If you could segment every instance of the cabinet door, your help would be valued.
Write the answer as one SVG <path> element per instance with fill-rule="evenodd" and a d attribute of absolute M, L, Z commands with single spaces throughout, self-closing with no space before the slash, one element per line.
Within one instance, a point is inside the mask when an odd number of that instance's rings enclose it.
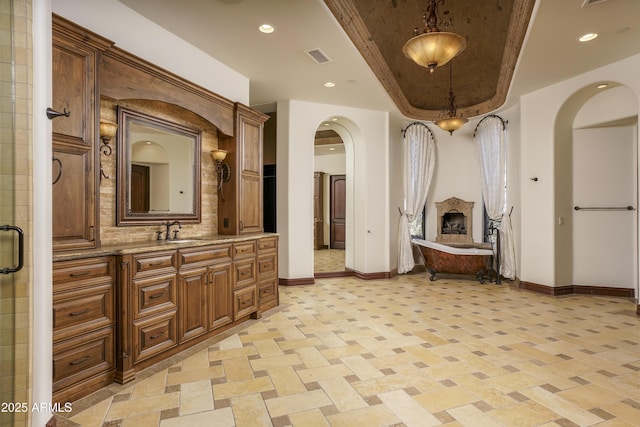
<path fill-rule="evenodd" d="M 225 263 L 223 264 L 214 265 L 209 268 L 210 272 L 209 293 L 208 305 L 209 311 L 209 329 L 212 330 L 229 323 L 233 321 L 233 296 L 232 289 L 233 285 L 232 278 L 232 268 L 231 263 Z"/>
<path fill-rule="evenodd" d="M 52 123 L 53 163 L 53 175 L 54 183 L 52 193 L 53 217 L 53 250 L 60 250 L 98 247 L 97 207 L 98 180 L 95 165 L 97 152 L 94 148 L 97 140 L 95 123 L 97 115 L 96 99 L 96 51 L 82 44 L 77 44 L 61 36 L 54 30 L 52 56 L 52 109 L 59 112 L 69 112 L 68 117 L 62 116 L 53 119 Z"/>
<path fill-rule="evenodd" d="M 207 331 L 207 281 L 208 271 L 206 267 L 181 272 L 179 276 L 179 342 L 182 343 L 203 334 Z"/>
<path fill-rule="evenodd" d="M 54 33 L 52 55 L 52 109 L 59 112 L 67 111 L 70 115 L 56 118 L 52 122 L 52 128 L 54 135 L 60 135 L 68 137 L 77 144 L 84 145 L 91 145 L 95 138 L 93 134 L 94 126 L 92 120 L 96 117 L 94 100 L 95 94 L 96 52 L 90 48 L 80 44 L 76 44 L 61 37 Z"/>
<path fill-rule="evenodd" d="M 53 250 L 59 250 L 94 247 L 96 243 L 95 208 L 95 192 L 92 180 L 88 178 L 93 172 L 92 151 L 84 147 L 53 143 L 53 158 L 59 160 L 54 163 L 54 178 L 59 177 L 52 187 Z"/>
<path fill-rule="evenodd" d="M 262 181 L 262 122 L 252 120 L 241 115 L 239 119 L 240 124 L 239 128 L 240 136 L 239 142 L 241 155 L 239 160 L 241 168 L 239 180 L 239 195 L 238 193 L 239 207 L 240 233 L 246 233 L 261 232 L 263 228 L 262 218 L 263 208 Z"/>

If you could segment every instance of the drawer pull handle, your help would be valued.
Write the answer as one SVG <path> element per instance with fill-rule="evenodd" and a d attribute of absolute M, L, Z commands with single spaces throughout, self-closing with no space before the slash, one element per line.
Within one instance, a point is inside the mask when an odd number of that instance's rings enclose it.
<path fill-rule="evenodd" d="M 69 365 L 74 366 L 80 365 L 81 364 L 85 362 L 91 358 L 90 356 L 85 356 L 81 358 L 70 362 Z"/>
<path fill-rule="evenodd" d="M 150 261 L 149 266 L 158 266 L 163 265 L 163 261 L 159 261 L 157 262 L 151 262 Z"/>
<path fill-rule="evenodd" d="M 76 273 L 72 273 L 71 272 L 70 277 L 80 277 L 85 276 L 91 274 L 91 271 L 85 271 L 83 272 Z"/>
<path fill-rule="evenodd" d="M 151 295 L 149 298 L 150 299 L 156 299 L 161 297 L 165 295 L 165 294 L 164 290 L 163 292 Z"/>
<path fill-rule="evenodd" d="M 87 313 L 91 311 L 91 309 L 85 309 L 85 310 L 74 312 L 69 313 L 69 316 L 79 316 Z"/>
<path fill-rule="evenodd" d="M 165 333 L 161 333 L 154 335 L 150 336 L 150 339 L 153 340 L 163 336 L 164 334 Z"/>

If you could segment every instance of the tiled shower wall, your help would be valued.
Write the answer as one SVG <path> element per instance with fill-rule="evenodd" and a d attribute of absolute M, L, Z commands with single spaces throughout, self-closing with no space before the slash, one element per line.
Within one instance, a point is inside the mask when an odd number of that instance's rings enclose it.
<path fill-rule="evenodd" d="M 25 243 L 24 268 L 18 273 L 0 276 L 0 316 L 2 364 L 0 368 L 0 391 L 4 402 L 6 396 L 11 396 L 13 402 L 30 402 L 30 379 L 31 299 L 32 275 L 30 238 L 32 227 L 31 203 L 32 199 L 32 106 L 33 88 L 32 39 L 31 35 L 32 13 L 31 0 L 0 0 L 0 223 L 17 225 L 25 232 Z M 0 262 L 3 267 L 17 264 L 16 257 L 10 241 L 15 234 L 2 232 L 2 239 L 6 239 L 2 246 L 7 249 L 0 254 Z M 28 412 L 14 413 L 13 425 L 28 425 Z"/>

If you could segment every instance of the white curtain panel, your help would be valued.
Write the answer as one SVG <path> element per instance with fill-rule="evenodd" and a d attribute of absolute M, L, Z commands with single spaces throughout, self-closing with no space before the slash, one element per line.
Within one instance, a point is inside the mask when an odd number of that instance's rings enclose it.
<path fill-rule="evenodd" d="M 483 198 L 489 219 L 501 221 L 499 230 L 501 243 L 500 260 L 500 273 L 504 278 L 515 279 L 515 252 L 513 246 L 513 236 L 510 219 L 506 216 L 507 152 L 507 135 L 503 120 L 496 116 L 488 116 L 480 122 L 475 133 L 476 145 L 476 156 L 480 166 Z"/>
<path fill-rule="evenodd" d="M 421 212 L 426 202 L 435 164 L 435 142 L 432 134 L 427 126 L 419 123 L 415 123 L 408 126 L 404 134 L 403 154 L 404 160 L 403 170 L 404 178 L 403 182 L 404 194 L 404 209 L 401 209 L 401 215 L 399 225 L 399 245 L 398 274 L 409 273 L 415 265 L 411 243 L 410 225 Z"/>
<path fill-rule="evenodd" d="M 511 280 L 514 280 L 516 276 L 516 262 L 514 238 L 511 221 L 511 213 L 503 216 L 502 223 L 500 227 L 501 237 L 501 268 L 502 276 Z"/>

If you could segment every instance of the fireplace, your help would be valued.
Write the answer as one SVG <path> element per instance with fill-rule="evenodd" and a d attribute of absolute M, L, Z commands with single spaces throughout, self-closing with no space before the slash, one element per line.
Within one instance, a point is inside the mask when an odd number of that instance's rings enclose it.
<path fill-rule="evenodd" d="M 438 217 L 437 226 L 438 227 L 436 241 L 441 243 L 454 245 L 473 245 L 472 222 L 472 214 L 474 202 L 469 202 L 453 197 L 441 202 L 436 202 L 437 213 Z"/>

